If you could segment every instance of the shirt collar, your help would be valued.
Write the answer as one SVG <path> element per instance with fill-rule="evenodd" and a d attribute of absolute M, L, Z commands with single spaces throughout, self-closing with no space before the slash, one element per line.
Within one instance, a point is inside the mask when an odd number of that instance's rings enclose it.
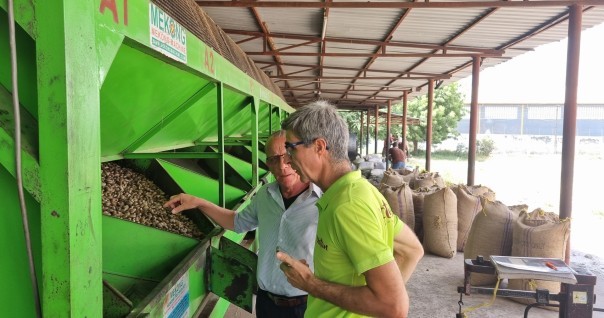
<path fill-rule="evenodd" d="M 323 194 L 322 190 L 316 185 L 315 184 L 311 182 L 308 188 L 303 192 L 299 195 L 306 197 L 305 198 L 311 197 L 310 196 L 314 193 L 317 198 L 320 198 Z M 268 190 L 271 195 L 277 202 L 282 201 L 282 195 L 280 191 L 279 184 L 275 181 L 271 182 L 268 186 Z"/>
<path fill-rule="evenodd" d="M 362 178 L 360 169 L 359 170 L 353 171 L 347 173 L 334 182 L 317 202 L 317 206 L 318 206 L 320 210 L 324 210 L 327 206 L 330 201 L 336 196 L 340 194 L 343 187 L 350 183 Z"/>

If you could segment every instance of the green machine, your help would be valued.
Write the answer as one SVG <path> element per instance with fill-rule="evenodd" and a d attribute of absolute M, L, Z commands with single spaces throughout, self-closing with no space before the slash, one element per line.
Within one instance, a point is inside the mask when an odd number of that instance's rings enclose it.
<path fill-rule="evenodd" d="M 15 32 L 9 29 L 10 7 L 8 0 L 0 0 L 0 189 L 2 200 L 0 231 L 0 317 L 36 317 L 36 304 L 28 266 L 28 250 L 33 254 L 43 317 L 161 317 L 222 316 L 231 302 L 251 311 L 251 291 L 255 286 L 255 255 L 240 244 L 245 236 L 224 230 L 198 212 L 189 215 L 205 237 L 196 239 L 127 221 L 103 214 L 101 165 L 111 163 L 128 166 L 147 176 L 168 195 L 182 191 L 193 194 L 233 210 L 241 210 L 269 175 L 265 162 L 264 141 L 291 110 L 273 84 L 246 58 L 242 58 L 223 33 L 213 25 L 193 1 L 106 0 L 14 1 Z M 21 167 L 32 249 L 26 245 L 18 189 L 18 161 Z M 17 85 L 12 85 L 10 38 L 16 38 Z M 18 90 L 20 119 L 14 120 L 13 93 Z M 17 140 L 21 143 L 21 161 L 14 159 Z M 20 136 L 14 133 L 20 124 Z"/>

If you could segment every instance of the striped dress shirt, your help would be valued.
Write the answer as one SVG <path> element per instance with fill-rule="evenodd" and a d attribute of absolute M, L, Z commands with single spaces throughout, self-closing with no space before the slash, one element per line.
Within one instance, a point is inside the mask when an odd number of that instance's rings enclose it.
<path fill-rule="evenodd" d="M 308 189 L 301 193 L 289 208 L 285 209 L 283 200 L 278 183 L 272 182 L 262 187 L 246 208 L 235 215 L 234 226 L 234 231 L 240 233 L 260 228 L 256 235 L 259 245 L 257 276 L 259 288 L 280 295 L 290 297 L 308 294 L 290 285 L 279 266 L 281 262 L 276 257 L 276 247 L 296 259 L 305 259 L 314 272 L 313 256 L 318 218 L 318 209 L 315 204 L 322 194 L 321 190 L 315 185 L 311 183 Z"/>

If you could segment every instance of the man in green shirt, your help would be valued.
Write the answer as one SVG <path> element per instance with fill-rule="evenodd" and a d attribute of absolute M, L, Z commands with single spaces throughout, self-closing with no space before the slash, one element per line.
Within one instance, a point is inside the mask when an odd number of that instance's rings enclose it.
<path fill-rule="evenodd" d="M 297 260 L 282 252 L 277 252 L 277 258 L 282 261 L 281 268 L 292 285 L 309 293 L 306 317 L 356 317 L 369 316 L 392 317 L 406 317 L 409 309 L 409 299 L 405 285 L 423 254 L 423 248 L 412 230 L 393 214 L 386 200 L 369 182 L 362 178 L 359 171 L 352 171 L 347 155 L 348 128 L 333 106 L 323 100 L 300 108 L 286 119 L 282 126 L 286 131 L 286 149 L 292 165 L 303 179 L 313 182 L 323 190 L 324 195 L 317 203 L 319 215 L 314 258 L 315 274 L 306 265 L 306 260 Z"/>

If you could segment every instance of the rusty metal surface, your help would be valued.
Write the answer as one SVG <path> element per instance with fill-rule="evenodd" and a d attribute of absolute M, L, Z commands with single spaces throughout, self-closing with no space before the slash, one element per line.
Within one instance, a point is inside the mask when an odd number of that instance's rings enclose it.
<path fill-rule="evenodd" d="M 389 101 L 400 102 L 406 90 L 410 98 L 426 93 L 430 78 L 406 78 L 409 72 L 432 74 L 433 81 L 445 75 L 444 83 L 450 83 L 471 75 L 473 55 L 484 57 L 481 69 L 491 67 L 531 50 L 540 45 L 561 40 L 567 36 L 569 13 L 568 5 L 579 3 L 575 1 L 416 1 L 374 1 L 370 3 L 361 1 L 256 1 L 252 2 L 208 1 L 199 0 L 198 4 L 240 45 L 265 72 L 274 77 L 273 81 L 281 88 L 288 103 L 295 107 L 317 98 L 328 99 L 342 107 L 367 106 L 385 108 Z M 582 29 L 604 22 L 604 1 L 582 1 L 583 20 Z M 383 77 L 365 81 L 364 76 Z"/>

